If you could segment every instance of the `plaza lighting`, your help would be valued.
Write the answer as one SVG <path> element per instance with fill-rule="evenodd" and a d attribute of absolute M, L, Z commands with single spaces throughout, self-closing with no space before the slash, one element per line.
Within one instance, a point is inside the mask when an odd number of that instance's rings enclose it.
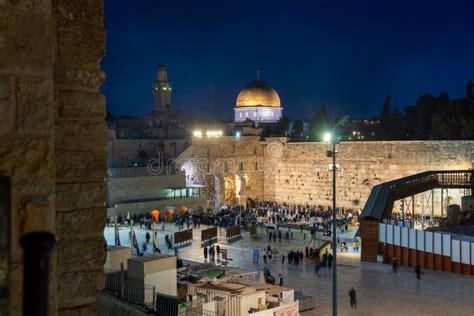
<path fill-rule="evenodd" d="M 219 130 L 209 130 L 205 132 L 206 137 L 209 138 L 215 138 L 223 136 L 223 131 Z M 201 132 L 200 136 L 197 137 L 202 137 L 202 133 Z"/>
<path fill-rule="evenodd" d="M 327 132 L 326 132 L 323 137 L 324 142 L 330 142 L 332 138 L 332 137 L 331 133 Z"/>
<path fill-rule="evenodd" d="M 193 136 L 199 138 L 200 138 L 204 135 L 202 135 L 202 131 L 198 130 L 197 130 L 193 132 Z"/>
<path fill-rule="evenodd" d="M 336 225 L 336 168 L 336 145 L 338 142 L 338 137 L 332 137 L 331 133 L 328 132 L 324 134 L 324 141 L 332 143 L 332 150 L 327 151 L 327 156 L 332 158 L 333 187 L 333 197 L 332 218 L 333 216 L 332 225 L 332 230 L 333 264 L 333 281 L 332 292 L 333 312 L 333 316 L 337 316 L 337 262 L 336 258 L 337 250 Z"/>

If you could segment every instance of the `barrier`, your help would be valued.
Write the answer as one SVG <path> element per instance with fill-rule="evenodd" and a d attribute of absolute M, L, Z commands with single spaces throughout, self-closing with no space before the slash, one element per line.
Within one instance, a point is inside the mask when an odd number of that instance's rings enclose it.
<path fill-rule="evenodd" d="M 210 227 L 212 228 L 205 229 L 201 231 L 201 246 L 208 242 L 213 242 L 217 241 L 217 227 Z"/>
<path fill-rule="evenodd" d="M 251 238 L 252 237 L 257 236 L 257 227 L 256 225 L 252 225 L 249 230 Z"/>
<path fill-rule="evenodd" d="M 123 270 L 118 272 L 106 273 L 106 277 L 104 290 L 110 293 L 127 301 L 135 304 L 146 305 L 153 308 L 155 304 L 155 287 L 151 285 L 145 284 L 138 282 L 126 280 Z"/>
<path fill-rule="evenodd" d="M 379 228 L 378 253 L 383 256 L 383 261 L 391 263 L 394 257 L 395 257 L 400 265 L 413 266 L 418 262 L 422 268 L 465 274 L 474 275 L 474 242 L 454 237 L 447 233 L 426 231 L 380 223 Z"/>
<path fill-rule="evenodd" d="M 241 226 L 239 225 L 235 225 L 226 228 L 226 240 L 229 240 L 241 237 Z"/>
<path fill-rule="evenodd" d="M 192 243 L 193 237 L 193 233 L 192 229 L 188 229 L 183 231 L 177 232 L 174 233 L 174 246 L 177 247 L 186 246 Z"/>

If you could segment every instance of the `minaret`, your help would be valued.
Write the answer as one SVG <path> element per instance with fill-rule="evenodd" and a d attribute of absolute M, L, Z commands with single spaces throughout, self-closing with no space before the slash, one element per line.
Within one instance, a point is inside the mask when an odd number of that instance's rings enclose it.
<path fill-rule="evenodd" d="M 160 112 L 170 108 L 171 106 L 172 83 L 168 81 L 167 74 L 167 67 L 164 65 L 160 65 L 158 68 L 156 80 L 152 86 L 152 91 L 154 98 L 154 106 L 153 110 L 156 112 Z"/>

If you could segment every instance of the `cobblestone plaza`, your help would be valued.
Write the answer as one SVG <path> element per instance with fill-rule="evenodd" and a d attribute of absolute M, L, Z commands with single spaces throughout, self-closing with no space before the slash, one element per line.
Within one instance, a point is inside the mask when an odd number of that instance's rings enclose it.
<path fill-rule="evenodd" d="M 360 254 L 352 251 L 350 245 L 348 252 L 338 253 L 338 305 L 339 315 L 474 315 L 474 302 L 472 298 L 472 289 L 474 289 L 474 278 L 457 274 L 425 270 L 420 280 L 416 280 L 413 268 L 401 267 L 397 274 L 392 273 L 390 265 L 360 262 Z M 293 250 L 304 250 L 305 246 L 311 246 L 311 242 L 304 239 L 299 230 L 293 230 L 295 238 L 288 242 L 270 242 L 271 247 L 280 253 L 266 264 L 260 259 L 259 263 L 254 263 L 252 259 L 253 249 L 262 249 L 268 246 L 269 242 L 264 230 L 260 228 L 256 237 L 250 237 L 247 232 L 243 232 L 243 238 L 230 243 L 218 239 L 222 249 L 228 249 L 228 257 L 233 259 L 228 265 L 261 272 L 266 265 L 272 273 L 281 273 L 284 279 L 284 285 L 316 298 L 316 309 L 303 313 L 303 315 L 329 315 L 331 310 L 331 296 L 332 276 L 330 268 L 321 268 L 321 277 L 316 277 L 313 260 L 305 259 L 302 265 L 281 264 L 281 255 Z M 178 249 L 178 256 L 185 261 L 204 262 L 203 252 L 198 238 L 200 229 L 195 229 L 193 244 Z M 352 286 L 357 290 L 358 310 L 350 309 L 348 292 Z M 164 240 L 164 235 L 178 230 L 174 224 L 166 224 L 165 231 L 157 230 L 160 242 Z M 122 245 L 130 245 L 128 236 L 129 228 L 121 227 L 119 231 Z M 105 229 L 105 236 L 108 244 L 114 244 L 114 229 L 110 227 Z M 145 229 L 135 228 L 140 245 L 145 239 Z M 162 243 L 159 248 L 165 253 L 174 254 L 174 249 L 168 250 Z M 354 235 L 355 229 L 349 229 L 349 235 Z M 146 251 L 151 254 L 151 246 Z"/>

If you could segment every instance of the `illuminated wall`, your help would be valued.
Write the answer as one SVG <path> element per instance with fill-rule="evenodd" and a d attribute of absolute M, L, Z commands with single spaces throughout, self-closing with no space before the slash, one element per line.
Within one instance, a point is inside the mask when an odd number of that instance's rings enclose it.
<path fill-rule="evenodd" d="M 234 122 L 244 122 L 248 120 L 259 122 L 273 123 L 278 121 L 282 115 L 282 108 L 278 107 L 239 107 L 234 109 Z"/>

